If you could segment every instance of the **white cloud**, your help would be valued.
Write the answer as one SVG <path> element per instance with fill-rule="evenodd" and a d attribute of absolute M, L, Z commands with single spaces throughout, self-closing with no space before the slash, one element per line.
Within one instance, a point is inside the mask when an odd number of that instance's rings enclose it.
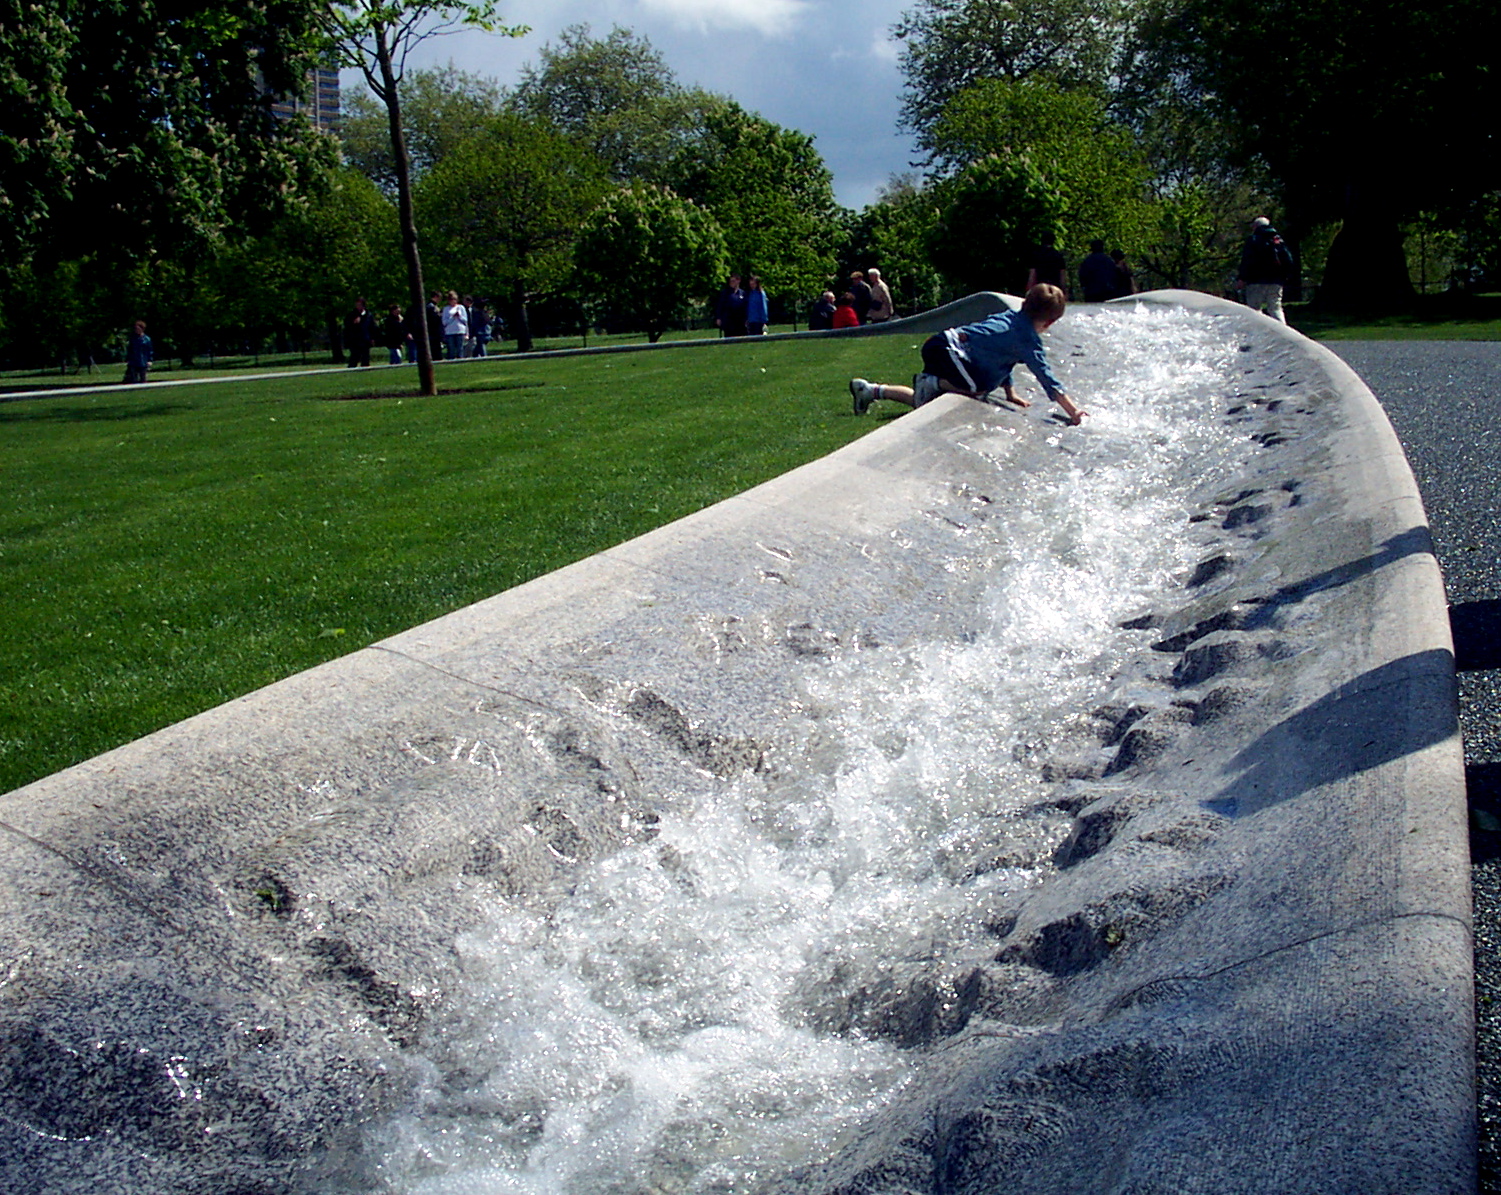
<path fill-rule="evenodd" d="M 711 29 L 751 29 L 771 37 L 787 35 L 799 24 L 808 6 L 807 0 L 684 0 L 639 0 L 641 10 L 665 17 L 680 26 L 706 32 Z"/>

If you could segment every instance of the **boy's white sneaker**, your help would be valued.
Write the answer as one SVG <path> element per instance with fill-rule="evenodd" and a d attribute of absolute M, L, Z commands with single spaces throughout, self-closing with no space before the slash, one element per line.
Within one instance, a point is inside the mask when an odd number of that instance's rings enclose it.
<path fill-rule="evenodd" d="M 864 415 L 878 396 L 878 387 L 861 377 L 850 380 L 849 387 L 853 402 L 854 415 Z"/>

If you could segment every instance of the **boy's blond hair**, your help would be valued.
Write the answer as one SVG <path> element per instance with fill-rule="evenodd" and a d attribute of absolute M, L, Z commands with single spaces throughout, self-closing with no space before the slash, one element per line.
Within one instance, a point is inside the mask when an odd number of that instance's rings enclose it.
<path fill-rule="evenodd" d="M 1038 283 L 1029 289 L 1024 297 L 1021 309 L 1022 313 L 1034 320 L 1055 321 L 1062 316 L 1066 308 L 1066 298 L 1063 292 L 1058 286 L 1046 283 Z"/>

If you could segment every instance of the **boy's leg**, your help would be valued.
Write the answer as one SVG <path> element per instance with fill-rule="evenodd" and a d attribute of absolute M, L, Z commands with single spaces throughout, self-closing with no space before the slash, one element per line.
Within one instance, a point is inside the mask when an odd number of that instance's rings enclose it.
<path fill-rule="evenodd" d="M 873 383 L 861 378 L 854 378 L 849 384 L 855 414 L 864 415 L 874 401 L 883 399 L 900 402 L 909 406 L 916 406 L 914 391 L 909 387 L 897 385 Z"/>

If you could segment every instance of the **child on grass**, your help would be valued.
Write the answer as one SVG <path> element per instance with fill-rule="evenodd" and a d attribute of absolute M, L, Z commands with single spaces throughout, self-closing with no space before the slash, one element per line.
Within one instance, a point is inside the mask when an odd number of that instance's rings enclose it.
<path fill-rule="evenodd" d="M 944 393 L 961 393 L 978 399 L 1000 386 L 1007 401 L 1023 408 L 1031 404 L 1017 396 L 1012 384 L 1012 370 L 1016 364 L 1026 364 L 1072 424 L 1078 425 L 1087 413 L 1070 400 L 1050 368 L 1039 335 L 1062 316 L 1067 304 L 1062 290 L 1055 286 L 1041 282 L 1028 290 L 1020 310 L 1003 312 L 976 323 L 932 335 L 922 346 L 924 372 L 915 376 L 912 387 L 873 383 L 858 377 L 849 383 L 856 415 L 864 414 L 874 401 L 884 399 L 918 407 Z"/>

